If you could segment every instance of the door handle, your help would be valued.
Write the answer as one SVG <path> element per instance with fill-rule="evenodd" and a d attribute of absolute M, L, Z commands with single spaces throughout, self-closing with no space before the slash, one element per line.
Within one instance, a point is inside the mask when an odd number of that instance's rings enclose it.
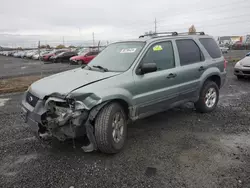
<path fill-rule="evenodd" d="M 204 71 L 206 69 L 202 66 L 197 70 L 202 71 Z"/>
<path fill-rule="evenodd" d="M 178 75 L 174 73 L 170 73 L 167 77 L 168 79 L 173 78 L 174 78 Z"/>

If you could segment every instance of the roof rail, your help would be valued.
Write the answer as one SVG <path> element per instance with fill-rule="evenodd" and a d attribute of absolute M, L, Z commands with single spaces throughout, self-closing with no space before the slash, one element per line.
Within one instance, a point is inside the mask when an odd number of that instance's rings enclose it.
<path fill-rule="evenodd" d="M 155 33 L 147 34 L 139 36 L 139 38 L 142 38 L 147 36 L 154 37 L 158 37 L 158 35 L 165 35 L 170 36 L 168 35 L 176 36 L 179 34 L 176 32 L 161 32 L 159 33 Z"/>
<path fill-rule="evenodd" d="M 139 36 L 139 38 L 142 38 L 147 36 L 152 37 L 158 37 L 171 36 L 186 35 L 191 35 L 195 34 L 195 35 L 197 34 L 201 35 L 205 35 L 205 33 L 203 32 L 191 32 L 193 33 L 185 32 L 181 33 L 175 32 L 158 32 L 160 33 L 155 33 L 147 34 Z M 164 36 L 159 36 L 159 35 L 163 35 Z"/>
<path fill-rule="evenodd" d="M 201 35 L 205 35 L 205 33 L 203 32 L 184 32 L 182 33 L 177 33 L 180 35 L 194 35 L 198 34 Z"/>

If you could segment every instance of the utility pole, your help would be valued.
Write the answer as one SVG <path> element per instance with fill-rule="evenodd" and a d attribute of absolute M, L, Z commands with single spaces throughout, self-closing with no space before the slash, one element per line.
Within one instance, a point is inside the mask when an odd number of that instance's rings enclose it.
<path fill-rule="evenodd" d="M 157 30 L 157 22 L 155 17 L 155 23 L 154 21 L 155 29 L 155 34 Z"/>
<path fill-rule="evenodd" d="M 39 59 L 40 57 L 40 41 L 38 41 L 38 47 Z"/>
<path fill-rule="evenodd" d="M 64 35 L 63 37 L 63 46 L 64 44 Z"/>
<path fill-rule="evenodd" d="M 93 39 L 93 47 L 95 43 L 95 39 L 94 32 L 92 33 Z"/>

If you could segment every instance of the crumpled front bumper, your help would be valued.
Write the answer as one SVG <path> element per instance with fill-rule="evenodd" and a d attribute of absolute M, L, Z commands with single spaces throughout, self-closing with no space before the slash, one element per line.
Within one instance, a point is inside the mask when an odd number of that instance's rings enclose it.
<path fill-rule="evenodd" d="M 46 111 L 44 107 L 44 103 L 43 101 L 39 99 L 34 107 L 30 104 L 28 102 L 26 98 L 27 96 L 27 91 L 23 96 L 21 104 L 22 114 L 23 115 L 21 115 L 25 123 L 27 123 L 33 131 L 38 132 L 39 128 L 39 124 L 43 123 L 42 122 L 42 116 Z"/>
<path fill-rule="evenodd" d="M 44 126 L 44 122 L 47 110 L 45 106 L 45 101 L 41 99 L 37 100 L 36 104 L 34 104 L 29 101 L 29 97 L 27 97 L 28 92 L 25 92 L 22 99 L 21 106 L 22 111 L 22 115 L 21 115 L 25 123 L 29 125 L 31 130 L 36 134 L 37 134 L 42 130 L 46 129 L 51 135 L 59 139 L 60 140 L 64 140 L 68 138 L 74 138 L 86 135 L 86 131 L 85 126 L 81 125 L 67 124 L 60 126 L 59 127 L 56 123 L 53 128 L 49 127 L 48 124 Z"/>

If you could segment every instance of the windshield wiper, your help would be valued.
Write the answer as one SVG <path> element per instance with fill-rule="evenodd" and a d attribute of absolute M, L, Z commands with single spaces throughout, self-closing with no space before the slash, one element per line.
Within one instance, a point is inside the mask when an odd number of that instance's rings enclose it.
<path fill-rule="evenodd" d="M 97 68 L 103 70 L 104 72 L 108 72 L 109 70 L 108 69 L 103 67 L 99 65 L 95 65 L 92 67 Z"/>

